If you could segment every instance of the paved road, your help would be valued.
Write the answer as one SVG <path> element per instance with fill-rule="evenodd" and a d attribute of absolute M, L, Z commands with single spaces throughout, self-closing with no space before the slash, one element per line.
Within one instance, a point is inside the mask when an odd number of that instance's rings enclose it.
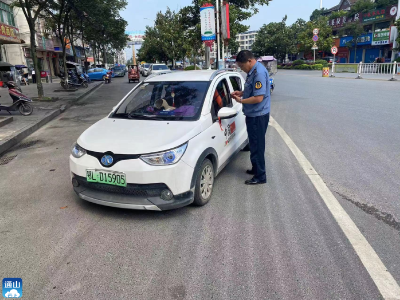
<path fill-rule="evenodd" d="M 123 79 L 114 79 L 110 86 L 103 86 L 91 96 L 38 131 L 6 156 L 17 155 L 10 163 L 0 166 L 1 213 L 0 226 L 0 264 L 2 277 L 22 277 L 24 281 L 24 296 L 28 299 L 381 299 L 380 293 L 346 237 L 295 158 L 274 127 L 268 128 L 266 160 L 268 173 L 268 185 L 249 187 L 243 185 L 249 163 L 248 153 L 242 151 L 217 179 L 212 201 L 202 208 L 190 207 L 164 212 L 130 211 L 99 206 L 79 200 L 70 186 L 68 159 L 71 145 L 86 128 L 107 114 L 132 86 Z M 399 105 L 394 102 L 395 89 L 390 84 L 339 79 L 320 79 L 311 73 L 280 73 L 276 77 L 277 88 L 273 97 L 272 115 L 304 153 L 333 192 L 338 192 L 349 201 L 335 195 L 378 254 L 396 280 L 400 282 L 399 234 L 397 230 L 367 211 L 361 204 L 369 204 L 393 215 L 397 213 L 399 176 L 398 159 L 399 139 L 395 132 Z M 310 93 L 314 85 L 316 92 Z"/>

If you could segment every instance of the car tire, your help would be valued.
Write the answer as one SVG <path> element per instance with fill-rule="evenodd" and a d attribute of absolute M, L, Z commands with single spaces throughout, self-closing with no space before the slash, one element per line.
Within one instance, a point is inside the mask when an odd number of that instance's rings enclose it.
<path fill-rule="evenodd" d="M 103 74 L 102 80 L 105 81 L 106 80 L 106 76 L 104 75 Z"/>
<path fill-rule="evenodd" d="M 215 177 L 214 172 L 214 168 L 212 163 L 209 159 L 205 159 L 201 165 L 198 171 L 196 179 L 194 196 L 194 200 L 193 204 L 197 206 L 202 206 L 208 203 L 211 198 L 214 185 L 214 179 Z"/>

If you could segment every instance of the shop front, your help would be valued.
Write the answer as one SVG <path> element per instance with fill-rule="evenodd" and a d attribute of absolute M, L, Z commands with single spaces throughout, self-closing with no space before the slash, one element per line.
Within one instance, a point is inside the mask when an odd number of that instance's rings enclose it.
<path fill-rule="evenodd" d="M 5 24 L 0 22 L 0 45 L 13 44 L 21 44 L 21 41 L 19 37 L 19 31 L 16 27 Z M 1 50 L 0 52 L 0 61 L 6 61 L 7 59 L 6 55 Z"/>
<path fill-rule="evenodd" d="M 364 51 L 371 45 L 372 41 L 372 33 L 368 33 L 361 36 L 357 39 L 357 49 L 356 49 L 352 36 L 348 36 L 340 38 L 340 45 L 339 49 L 342 49 L 342 53 L 345 53 L 345 50 L 342 48 L 347 48 L 349 52 L 350 56 L 348 62 L 349 63 L 355 63 L 364 62 Z M 342 54 L 341 60 L 344 60 L 344 54 Z"/>

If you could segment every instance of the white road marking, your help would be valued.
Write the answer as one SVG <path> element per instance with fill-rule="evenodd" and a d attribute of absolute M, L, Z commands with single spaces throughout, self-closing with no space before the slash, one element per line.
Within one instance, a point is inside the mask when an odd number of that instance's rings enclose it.
<path fill-rule="evenodd" d="M 275 128 L 291 151 L 294 155 L 325 203 L 339 225 L 350 242 L 361 261 L 379 290 L 384 299 L 391 300 L 400 299 L 400 287 L 396 281 L 387 269 L 375 251 L 343 208 L 318 174 L 304 155 L 280 125 L 271 117 L 269 124 Z"/>

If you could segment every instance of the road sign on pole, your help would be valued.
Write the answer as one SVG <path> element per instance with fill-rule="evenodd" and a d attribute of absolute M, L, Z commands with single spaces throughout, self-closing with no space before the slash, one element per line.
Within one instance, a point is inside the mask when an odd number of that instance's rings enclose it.
<path fill-rule="evenodd" d="M 318 35 L 314 35 L 312 39 L 313 39 L 314 42 L 317 42 L 319 38 L 318 39 Z"/>
<path fill-rule="evenodd" d="M 317 28 L 316 27 L 313 31 L 314 36 L 315 35 L 318 35 L 319 33 L 319 29 Z"/>
<path fill-rule="evenodd" d="M 338 51 L 338 48 L 335 46 L 334 45 L 331 49 L 331 53 L 334 55 L 336 55 Z"/>

